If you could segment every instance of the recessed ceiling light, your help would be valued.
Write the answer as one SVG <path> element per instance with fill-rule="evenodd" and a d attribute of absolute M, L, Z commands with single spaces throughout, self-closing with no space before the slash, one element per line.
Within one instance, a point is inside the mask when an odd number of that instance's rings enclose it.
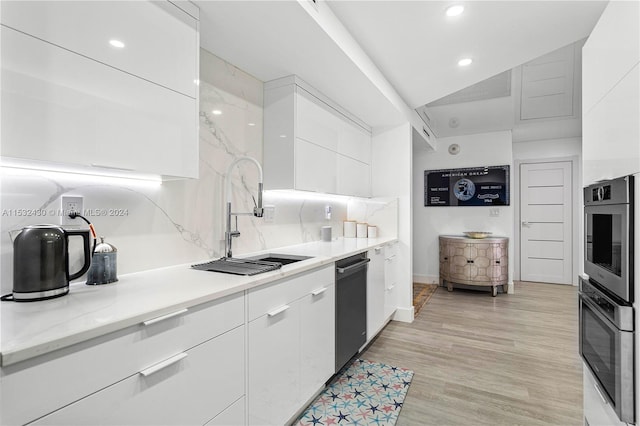
<path fill-rule="evenodd" d="M 251 122 L 247 124 L 249 125 L 247 126 L 252 126 L 252 127 L 256 125 L 255 123 Z"/>
<path fill-rule="evenodd" d="M 217 115 L 221 115 L 222 113 L 222 111 L 220 110 L 214 110 L 213 109 L 212 114 Z"/>
<path fill-rule="evenodd" d="M 469 65 L 474 61 L 470 58 L 466 58 L 459 60 L 458 63 L 459 66 L 467 66 Z"/>
<path fill-rule="evenodd" d="M 446 9 L 446 15 L 450 17 L 457 16 L 463 13 L 464 9 L 464 5 L 452 5 Z"/>
<path fill-rule="evenodd" d="M 125 46 L 125 45 L 122 41 L 115 39 L 111 39 L 110 41 L 109 39 L 109 43 L 112 47 L 119 48 L 124 48 Z"/>

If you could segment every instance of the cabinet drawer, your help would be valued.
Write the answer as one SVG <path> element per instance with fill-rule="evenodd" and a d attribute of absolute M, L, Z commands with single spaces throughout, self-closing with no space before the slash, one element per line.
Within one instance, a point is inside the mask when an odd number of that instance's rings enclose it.
<path fill-rule="evenodd" d="M 169 2 L 131 1 L 8 1 L 2 3 L 2 20 L 3 24 L 99 62 L 185 94 L 195 99 L 197 91 L 199 42 L 197 28 L 197 20 Z M 113 38 L 126 44 L 123 48 L 115 48 L 109 43 Z"/>
<path fill-rule="evenodd" d="M 198 177 L 197 103 L 194 99 L 148 82 L 6 27 L 2 27 L 2 155 L 7 157 L 100 167 L 123 169 L 171 176 Z M 154 156 L 148 154 L 152 150 L 163 154 Z M 38 125 L 33 125 L 33 117 L 38 117 Z"/>
<path fill-rule="evenodd" d="M 104 424 L 121 425 L 135 425 L 139 424 L 154 425 L 202 425 L 223 411 L 244 394 L 245 377 L 244 370 L 244 325 L 182 353 L 183 358 L 151 374 L 147 374 L 144 370 L 103 390 L 59 410 L 35 422 L 39 425 L 100 425 Z"/>
<path fill-rule="evenodd" d="M 0 424 L 26 423 L 127 377 L 141 370 L 195 346 L 224 332 L 244 323 L 244 296 L 239 294 L 195 307 L 166 318 L 149 318 L 151 323 L 137 325 L 1 369 L 0 391 L 2 395 L 0 411 Z M 66 392 L 59 392 L 63 387 Z"/>
<path fill-rule="evenodd" d="M 205 426 L 244 426 L 246 422 L 245 397 L 242 397 L 213 419 L 205 424 Z"/>
<path fill-rule="evenodd" d="M 248 319 L 251 321 L 261 316 L 274 311 L 315 291 L 322 290 L 335 282 L 335 270 L 333 265 L 274 282 L 248 291 L 247 298 Z"/>

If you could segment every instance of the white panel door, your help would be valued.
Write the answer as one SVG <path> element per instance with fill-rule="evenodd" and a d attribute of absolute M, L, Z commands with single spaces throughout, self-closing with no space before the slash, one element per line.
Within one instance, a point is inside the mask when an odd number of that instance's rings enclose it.
<path fill-rule="evenodd" d="M 520 206 L 521 280 L 530 281 L 569 284 L 572 284 L 572 201 L 571 162 L 559 162 L 520 164 Z"/>
<path fill-rule="evenodd" d="M 367 310 L 366 314 L 367 318 L 367 340 L 371 340 L 376 335 L 383 325 L 385 320 L 384 316 L 385 312 L 385 253 L 383 247 L 377 247 L 367 253 L 370 260 L 367 270 Z"/>

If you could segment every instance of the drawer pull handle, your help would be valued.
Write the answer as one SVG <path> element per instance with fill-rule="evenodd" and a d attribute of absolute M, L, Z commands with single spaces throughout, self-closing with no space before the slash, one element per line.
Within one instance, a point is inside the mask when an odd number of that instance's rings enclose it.
<path fill-rule="evenodd" d="M 394 255 L 396 254 L 392 255 L 385 259 L 385 260 L 390 261 L 392 261 L 395 257 L 396 259 L 396 255 Z"/>
<path fill-rule="evenodd" d="M 498 260 L 495 261 L 496 264 L 500 264 L 500 261 Z"/>
<path fill-rule="evenodd" d="M 448 257 L 444 257 L 444 259 L 445 261 L 449 259 Z"/>
<path fill-rule="evenodd" d="M 270 317 L 273 317 L 289 309 L 291 307 L 288 305 L 283 305 L 277 309 L 268 313 L 267 315 Z"/>
<path fill-rule="evenodd" d="M 187 312 L 189 311 L 186 308 L 181 310 L 174 312 L 158 317 L 148 320 L 147 320 L 142 323 L 146 326 L 147 326 L 160 322 L 173 317 L 178 316 Z"/>
<path fill-rule="evenodd" d="M 474 263 L 474 260 L 467 260 L 467 263 L 470 264 Z"/>
<path fill-rule="evenodd" d="M 392 289 L 396 286 L 394 285 L 396 284 L 392 285 L 385 290 L 389 291 L 394 290 Z"/>
<path fill-rule="evenodd" d="M 380 253 L 382 249 L 382 247 L 376 247 L 374 250 L 376 254 Z"/>
<path fill-rule="evenodd" d="M 142 376 L 147 377 L 173 364 L 174 364 L 187 357 L 189 355 L 184 352 L 179 354 L 158 363 L 139 372 Z"/>
<path fill-rule="evenodd" d="M 327 291 L 328 287 L 324 287 L 324 288 L 316 290 L 311 292 L 312 296 L 317 296 Z"/>

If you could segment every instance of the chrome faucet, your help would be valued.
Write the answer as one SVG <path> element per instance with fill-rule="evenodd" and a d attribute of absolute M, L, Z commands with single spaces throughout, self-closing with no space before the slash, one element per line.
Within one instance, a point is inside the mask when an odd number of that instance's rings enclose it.
<path fill-rule="evenodd" d="M 242 156 L 235 159 L 228 167 L 226 176 L 227 180 L 225 193 L 226 197 L 226 221 L 225 244 L 225 258 L 232 258 L 232 238 L 240 236 L 237 224 L 237 216 L 242 215 L 252 215 L 256 217 L 262 217 L 263 215 L 262 197 L 263 189 L 263 172 L 260 163 L 254 158 L 246 156 Z M 231 201 L 231 173 L 233 168 L 240 162 L 246 160 L 252 162 L 255 164 L 259 172 L 258 193 L 258 198 L 257 200 L 252 196 L 254 203 L 254 207 L 253 212 L 232 212 Z M 235 230 L 231 231 L 231 216 L 235 216 Z"/>

